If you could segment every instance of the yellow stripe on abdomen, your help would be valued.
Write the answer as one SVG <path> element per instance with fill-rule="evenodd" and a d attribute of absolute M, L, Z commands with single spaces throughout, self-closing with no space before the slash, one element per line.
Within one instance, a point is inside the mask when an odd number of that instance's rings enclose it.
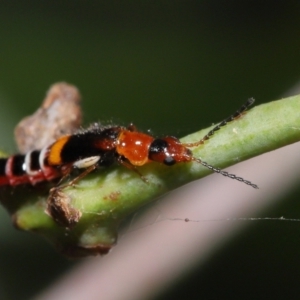
<path fill-rule="evenodd" d="M 61 153 L 63 148 L 68 141 L 70 137 L 71 136 L 64 136 L 59 139 L 51 146 L 49 150 L 48 161 L 49 165 L 61 165 L 63 162 L 61 158 Z"/>

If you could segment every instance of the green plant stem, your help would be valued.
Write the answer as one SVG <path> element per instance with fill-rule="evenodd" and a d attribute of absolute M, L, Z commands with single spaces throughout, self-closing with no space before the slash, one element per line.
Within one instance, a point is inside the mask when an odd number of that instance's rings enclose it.
<path fill-rule="evenodd" d="M 13 216 L 14 221 L 18 228 L 36 232 L 44 236 L 54 244 L 65 254 L 71 256 L 83 256 L 93 254 L 103 253 L 116 243 L 118 226 L 124 218 L 142 206 L 168 191 L 205 176 L 212 172 L 198 163 L 183 163 L 169 167 L 156 163 L 151 163 L 138 169 L 148 180 L 148 184 L 144 182 L 136 173 L 121 166 L 116 166 L 95 172 L 81 180 L 76 186 L 63 190 L 71 200 L 72 206 L 81 212 L 82 216 L 78 223 L 71 229 L 60 226 L 45 213 L 46 203 L 49 187 L 37 190 L 31 187 L 19 187 L 11 196 L 11 188 L 7 187 L 2 193 L 1 200 Z M 215 167 L 223 168 L 263 153 L 273 150 L 300 140 L 300 96 L 295 96 L 254 107 L 241 117 L 225 126 L 203 145 L 192 149 L 194 156 L 199 158 Z M 192 142 L 200 140 L 212 127 L 192 134 L 182 139 L 183 142 Z"/>

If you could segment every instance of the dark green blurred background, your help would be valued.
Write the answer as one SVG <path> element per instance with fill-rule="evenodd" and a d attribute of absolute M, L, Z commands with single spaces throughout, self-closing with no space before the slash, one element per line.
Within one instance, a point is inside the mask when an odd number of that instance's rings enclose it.
<path fill-rule="evenodd" d="M 278 98 L 300 79 L 300 1 L 92 1 L 0 1 L 0 125 L 1 147 L 8 151 L 14 152 L 13 131 L 14 125 L 24 116 L 32 113 L 40 104 L 49 86 L 54 82 L 65 81 L 75 84 L 82 92 L 85 123 L 101 120 L 112 120 L 126 124 L 133 121 L 140 129 L 150 129 L 156 134 L 169 134 L 183 136 L 220 120 L 234 110 L 250 96 L 255 97 L 258 104 Z M 257 223 L 220 253 L 215 256 L 174 290 L 163 295 L 160 299 L 266 299 L 297 299 L 300 291 L 300 244 L 299 240 L 300 228 L 296 223 Z M 49 285 L 56 277 L 73 264 L 56 254 L 52 248 L 38 237 L 13 230 L 6 212 L 1 211 L 0 272 L 0 299 L 28 299 Z M 288 216 L 291 211 L 300 218 L 299 190 L 288 195 L 281 206 L 273 209 L 271 213 Z"/>

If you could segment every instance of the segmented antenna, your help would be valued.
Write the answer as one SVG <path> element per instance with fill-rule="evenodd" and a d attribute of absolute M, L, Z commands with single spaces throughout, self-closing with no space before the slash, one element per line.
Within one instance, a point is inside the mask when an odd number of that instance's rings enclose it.
<path fill-rule="evenodd" d="M 226 171 L 224 171 L 219 168 L 214 167 L 203 161 L 197 158 L 193 158 L 193 160 L 199 163 L 210 170 L 214 172 L 230 178 L 244 183 L 248 185 L 254 187 L 252 188 L 258 189 L 259 187 L 255 184 L 249 181 L 244 179 L 244 178 L 236 176 L 236 175 L 229 173 Z"/>
<path fill-rule="evenodd" d="M 236 112 L 225 119 L 217 125 L 204 136 L 200 141 L 192 143 L 184 143 L 183 145 L 187 147 L 194 147 L 198 146 L 202 144 L 209 139 L 217 131 L 228 123 L 241 116 L 254 102 L 255 101 L 254 98 L 249 98 Z"/>
<path fill-rule="evenodd" d="M 250 106 L 255 102 L 254 98 L 249 98 L 236 112 L 225 119 L 217 125 L 204 136 L 200 141 L 193 143 L 187 143 L 183 144 L 184 146 L 189 147 L 194 147 L 198 146 L 202 144 L 209 139 L 217 131 L 228 123 L 241 116 L 247 109 Z M 258 189 L 258 186 L 249 181 L 235 175 L 222 170 L 220 168 L 216 168 L 203 161 L 202 160 L 197 158 L 193 158 L 193 160 L 201 164 L 205 167 L 216 173 L 218 173 L 226 177 L 228 177 L 232 179 L 237 180 L 246 184 L 253 187 L 253 188 Z"/>

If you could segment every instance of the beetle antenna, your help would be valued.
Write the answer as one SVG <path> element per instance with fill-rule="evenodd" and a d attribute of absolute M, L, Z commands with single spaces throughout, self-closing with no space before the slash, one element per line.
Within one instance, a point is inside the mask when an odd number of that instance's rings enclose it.
<path fill-rule="evenodd" d="M 186 147 L 194 147 L 198 146 L 202 144 L 210 138 L 215 132 L 219 130 L 230 122 L 240 117 L 254 102 L 255 101 L 254 98 L 249 98 L 236 112 L 225 119 L 217 125 L 211 130 L 199 141 L 192 143 L 184 143 L 182 144 Z"/>
<path fill-rule="evenodd" d="M 249 181 L 244 179 L 244 178 L 236 176 L 236 175 L 229 173 L 226 171 L 224 171 L 219 168 L 214 167 L 203 161 L 199 159 L 193 157 L 193 160 L 199 163 L 210 170 L 214 172 L 230 178 L 244 183 L 248 185 L 254 187 L 252 188 L 258 189 L 259 187 L 255 184 Z"/>

